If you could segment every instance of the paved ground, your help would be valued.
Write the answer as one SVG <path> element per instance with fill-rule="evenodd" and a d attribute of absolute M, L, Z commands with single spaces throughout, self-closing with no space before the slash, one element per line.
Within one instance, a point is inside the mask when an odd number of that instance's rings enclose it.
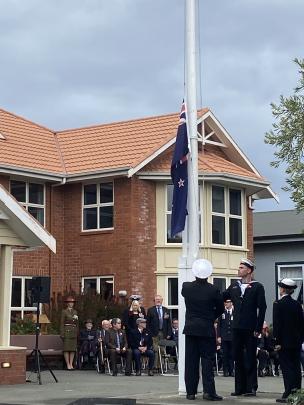
<path fill-rule="evenodd" d="M 107 375 L 100 375 L 93 371 L 74 371 L 72 372 L 55 370 L 55 374 L 59 382 L 55 383 L 52 377 L 48 371 L 42 371 L 42 385 L 37 385 L 35 373 L 31 377 L 34 382 L 23 385 L 8 386 L 0 385 L 0 404 L 37 405 L 67 405 L 76 400 L 82 398 L 103 398 L 107 397 L 116 398 L 132 398 L 137 400 L 137 404 L 157 405 L 160 404 L 193 404 L 184 397 L 177 394 L 178 388 L 178 376 L 158 376 L 150 377 L 143 375 L 140 377 L 130 376 L 132 377 L 120 376 L 114 377 Z M 267 377 L 259 379 L 259 391 L 257 398 L 234 398 L 229 395 L 234 387 L 233 378 L 229 377 L 227 378 L 221 377 L 216 377 L 216 385 L 218 393 L 225 397 L 225 403 L 232 404 L 275 404 L 275 398 L 279 398 L 283 387 L 283 382 L 281 377 Z M 202 395 L 198 395 L 194 404 L 203 402 L 207 404 L 209 402 L 202 400 Z"/>

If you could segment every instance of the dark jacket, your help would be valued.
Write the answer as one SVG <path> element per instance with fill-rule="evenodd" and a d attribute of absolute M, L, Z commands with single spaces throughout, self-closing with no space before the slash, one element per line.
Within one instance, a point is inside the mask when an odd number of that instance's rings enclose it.
<path fill-rule="evenodd" d="M 90 329 L 92 330 L 84 329 L 80 331 L 80 333 L 79 337 L 80 343 L 82 343 L 86 341 L 92 342 L 96 342 L 96 330 Z"/>
<path fill-rule="evenodd" d="M 122 318 L 122 323 L 126 330 L 137 329 L 136 320 L 140 317 L 139 314 L 135 314 L 132 312 L 131 312 L 129 307 L 123 311 Z M 141 313 L 143 318 L 146 318 L 146 313 L 145 308 L 141 306 L 140 309 Z"/>
<path fill-rule="evenodd" d="M 281 345 L 285 349 L 300 349 L 302 344 L 304 340 L 304 324 L 303 311 L 301 305 L 296 301 L 289 295 L 286 295 L 279 300 L 274 302 L 273 309 L 273 337 L 275 338 L 276 344 Z"/>
<path fill-rule="evenodd" d="M 219 338 L 220 336 L 223 341 L 232 341 L 232 337 L 233 319 L 233 310 L 231 310 L 231 314 L 230 317 L 227 310 L 225 310 L 223 314 L 219 317 L 218 322 L 218 336 Z"/>
<path fill-rule="evenodd" d="M 159 318 L 156 306 L 155 306 L 148 308 L 147 315 L 147 328 L 151 333 L 153 337 L 157 336 L 159 332 L 160 328 Z M 162 330 L 165 338 L 172 335 L 171 334 L 172 332 L 170 314 L 169 316 L 169 311 L 166 307 L 162 306 L 163 317 L 163 325 Z M 168 317 L 165 317 L 165 313 L 166 315 Z"/>
<path fill-rule="evenodd" d="M 245 291 L 243 298 L 241 292 L 240 282 L 238 281 L 230 285 L 230 286 L 223 294 L 224 299 L 231 299 L 234 307 L 234 312 L 233 329 L 243 329 L 255 331 L 261 333 L 265 316 L 266 308 L 265 291 L 263 286 L 260 282 L 253 281 L 249 284 Z"/>
<path fill-rule="evenodd" d="M 114 329 L 110 329 L 109 334 L 109 340 L 107 346 L 110 349 L 116 349 L 117 347 L 117 343 L 116 339 L 117 333 L 118 332 L 120 344 L 120 349 L 125 348 L 127 349 L 128 347 L 128 343 L 126 338 L 126 334 L 124 330 L 120 330 L 116 331 Z"/>
<path fill-rule="evenodd" d="M 186 309 L 185 322 L 183 333 L 187 335 L 210 337 L 215 337 L 215 332 L 214 321 L 224 312 L 224 304 L 219 290 L 213 285 L 207 282 L 207 280 L 196 280 L 192 282 L 184 282 L 182 288 L 182 295 L 185 300 Z"/>
<path fill-rule="evenodd" d="M 100 344 L 98 340 L 98 339 L 102 339 L 103 347 L 106 348 L 108 347 L 109 339 L 109 331 L 102 328 L 98 328 L 96 332 L 96 337 L 97 341 L 96 342 L 97 345 Z"/>
<path fill-rule="evenodd" d="M 145 329 L 141 334 L 138 328 L 137 329 L 133 329 L 130 331 L 129 338 L 129 345 L 132 349 L 136 349 L 141 346 L 151 350 L 153 349 L 153 342 L 151 333 L 147 330 Z"/>

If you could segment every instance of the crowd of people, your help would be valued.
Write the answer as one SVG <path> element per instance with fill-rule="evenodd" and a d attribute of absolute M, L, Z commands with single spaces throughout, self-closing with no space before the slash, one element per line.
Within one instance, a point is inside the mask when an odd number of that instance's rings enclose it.
<path fill-rule="evenodd" d="M 104 372 L 108 360 L 111 367 L 111 374 L 117 377 L 117 365 L 123 357 L 125 375 L 131 375 L 133 360 L 136 377 L 141 375 L 142 356 L 147 359 L 147 376 L 153 376 L 155 371 L 159 371 L 160 365 L 159 352 L 158 348 L 162 340 L 172 341 L 176 347 L 178 343 L 178 319 L 171 320 L 169 311 L 163 304 L 163 298 L 157 294 L 154 299 L 155 305 L 146 311 L 140 304 L 140 296 L 132 295 L 130 306 L 122 313 L 121 318 L 103 319 L 98 327 L 94 327 L 92 319 L 86 319 L 84 327 L 80 329 L 78 339 L 78 319 L 77 312 L 74 308 L 75 300 L 72 296 L 66 298 L 67 308 L 62 311 L 61 324 L 61 335 L 63 339 L 64 348 L 63 349 L 67 370 L 75 370 L 74 365 L 81 367 L 94 363 L 99 362 L 100 372 Z M 172 350 L 172 345 L 167 349 L 169 355 Z M 77 351 L 77 359 L 74 358 Z"/>
<path fill-rule="evenodd" d="M 216 393 L 214 377 L 215 358 L 217 367 L 222 362 L 223 377 L 234 377 L 235 388 L 231 396 L 255 396 L 258 388 L 258 378 L 267 375 L 279 375 L 279 367 L 282 373 L 284 384 L 284 393 L 276 402 L 285 403 L 293 390 L 301 388 L 301 363 L 304 359 L 301 355 L 304 338 L 304 317 L 301 305 L 291 297 L 297 286 L 293 280 L 286 278 L 278 282 L 280 297 L 273 305 L 273 327 L 271 331 L 265 321 L 266 305 L 264 286 L 253 278 L 254 264 L 248 259 L 242 259 L 239 266 L 238 275 L 240 279 L 234 282 L 222 293 L 212 284 L 207 281 L 213 271 L 212 264 L 207 260 L 198 258 L 191 267 L 196 280 L 183 283 L 181 294 L 185 301 L 186 313 L 183 333 L 185 337 L 185 380 L 187 399 L 194 400 L 197 393 L 200 374 L 200 363 L 203 386 L 203 396 L 204 400 L 219 401 L 224 399 Z M 136 377 L 141 375 L 142 357 L 146 358 L 148 376 L 153 376 L 155 371 L 160 369 L 161 360 L 159 356 L 165 350 L 160 342 L 171 341 L 176 348 L 178 344 L 178 319 L 170 319 L 170 312 L 163 304 L 163 298 L 156 294 L 153 306 L 146 311 L 140 304 L 140 296 L 130 296 L 131 304 L 122 314 L 121 318 L 104 319 L 99 328 L 94 328 L 91 318 L 86 320 L 84 329 L 80 330 L 78 354 L 86 364 L 91 357 L 99 359 L 101 372 L 105 371 L 106 360 L 110 362 L 112 375 L 117 377 L 117 364 L 123 357 L 125 374 L 131 375 L 133 360 Z M 61 332 L 64 342 L 64 356 L 68 370 L 73 370 L 78 338 L 78 317 L 74 306 L 75 300 L 71 297 L 66 298 L 67 308 L 62 311 Z"/>

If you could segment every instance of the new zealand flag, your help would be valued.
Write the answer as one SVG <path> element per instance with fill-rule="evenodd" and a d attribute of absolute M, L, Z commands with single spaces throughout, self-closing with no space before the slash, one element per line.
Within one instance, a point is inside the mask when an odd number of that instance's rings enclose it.
<path fill-rule="evenodd" d="M 185 104 L 183 102 L 181 111 L 179 124 L 176 138 L 176 142 L 171 167 L 171 176 L 174 188 L 173 193 L 171 225 L 171 237 L 173 237 L 180 232 L 184 230 L 185 226 L 186 215 L 188 214 L 187 209 L 188 181 L 188 170 L 187 166 L 188 160 L 187 156 L 189 151 L 188 144 Z"/>

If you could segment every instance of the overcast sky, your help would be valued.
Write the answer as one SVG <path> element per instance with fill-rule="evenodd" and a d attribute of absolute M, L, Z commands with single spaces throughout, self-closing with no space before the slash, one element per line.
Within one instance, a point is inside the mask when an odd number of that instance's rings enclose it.
<path fill-rule="evenodd" d="M 55 130 L 163 114 L 179 111 L 183 92 L 184 70 L 184 0 L 0 0 L 0 107 L 25 117 Z M 304 0 L 199 0 L 202 104 L 209 107 L 261 173 L 271 182 L 272 188 L 280 194 L 281 204 L 277 205 L 274 201 L 256 203 L 256 210 L 293 209 L 293 204 L 286 193 L 281 191 L 285 176 L 283 169 L 272 169 L 269 164 L 273 157 L 272 148 L 264 143 L 264 135 L 271 127 L 273 121 L 270 102 L 278 102 L 280 94 L 287 95 L 291 94 L 298 81 L 297 67 L 292 61 L 295 57 L 303 58 Z"/>

